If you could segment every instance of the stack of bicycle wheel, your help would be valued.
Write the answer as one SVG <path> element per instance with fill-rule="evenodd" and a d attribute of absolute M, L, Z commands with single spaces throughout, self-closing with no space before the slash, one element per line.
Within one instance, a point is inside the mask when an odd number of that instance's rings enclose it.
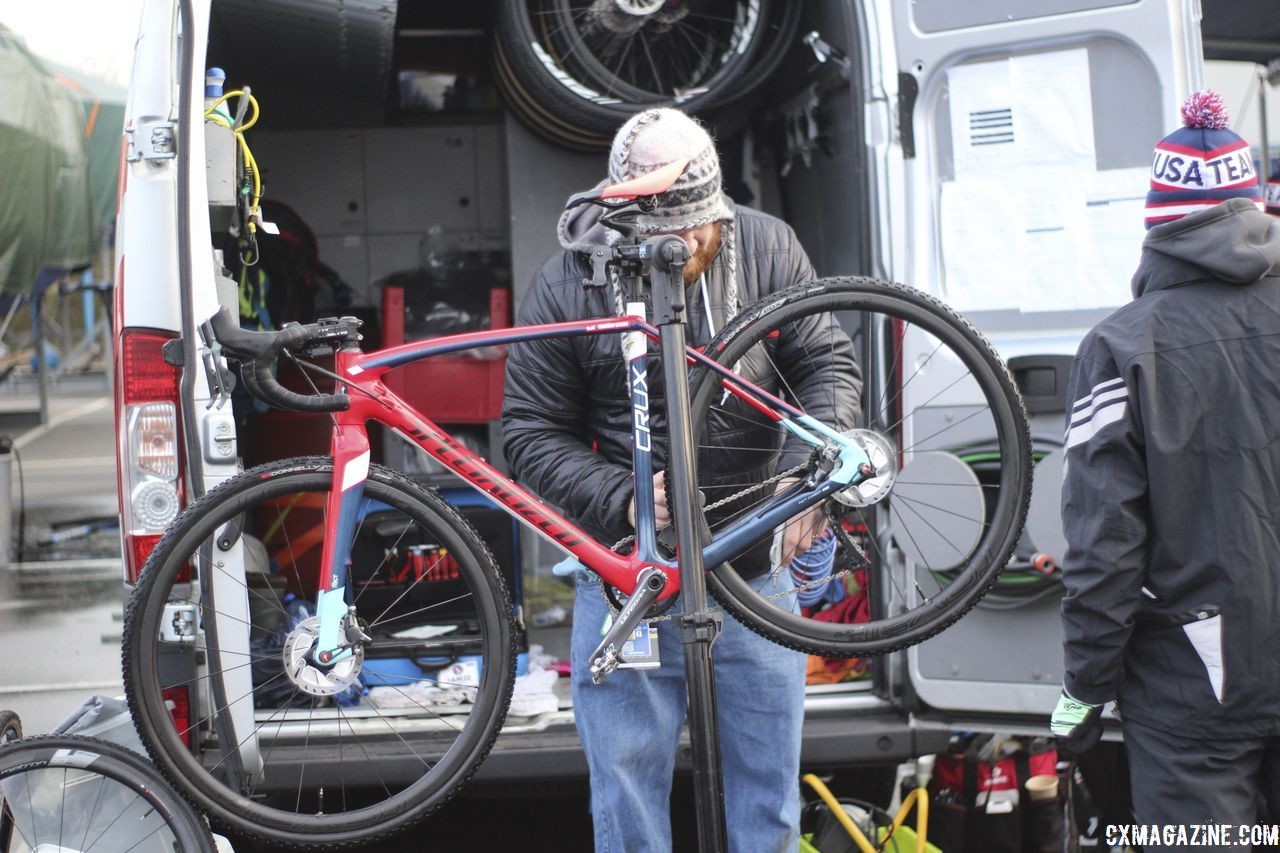
<path fill-rule="evenodd" d="M 672 106 L 698 115 L 724 108 L 759 88 L 795 44 L 802 3 L 779 0 L 501 0 L 498 6 L 493 60 L 498 86 L 513 113 L 536 133 L 567 147 L 585 150 L 607 149 L 614 132 L 630 115 L 649 107 Z"/>

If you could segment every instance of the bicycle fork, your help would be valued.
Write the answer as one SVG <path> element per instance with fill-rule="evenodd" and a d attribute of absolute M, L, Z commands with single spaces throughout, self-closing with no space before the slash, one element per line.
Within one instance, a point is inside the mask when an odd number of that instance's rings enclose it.
<path fill-rule="evenodd" d="M 335 426 L 331 447 L 334 462 L 333 485 L 326 498 L 326 516 L 330 521 L 326 524 L 316 605 L 318 634 L 308 658 L 321 668 L 328 668 L 359 651 L 370 640 L 358 626 L 354 607 L 346 604 L 346 590 L 349 580 L 347 566 L 369 468 L 370 452 L 367 434 L 362 427 L 339 423 Z"/>

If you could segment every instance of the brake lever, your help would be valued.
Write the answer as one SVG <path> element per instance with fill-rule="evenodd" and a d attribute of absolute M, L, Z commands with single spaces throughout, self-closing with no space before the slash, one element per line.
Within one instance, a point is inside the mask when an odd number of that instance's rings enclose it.
<path fill-rule="evenodd" d="M 229 399 L 235 386 L 235 379 L 222 352 L 222 347 L 214 334 L 210 320 L 204 320 L 198 328 L 202 343 L 200 356 L 210 397 L 205 410 L 213 408 L 221 409 Z"/>

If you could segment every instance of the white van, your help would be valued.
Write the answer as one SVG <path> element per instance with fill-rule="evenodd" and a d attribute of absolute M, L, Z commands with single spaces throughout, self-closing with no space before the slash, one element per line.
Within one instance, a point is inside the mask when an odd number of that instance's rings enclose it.
<path fill-rule="evenodd" d="M 1066 368 L 1084 331 L 1125 301 L 1141 241 L 1146 175 L 1152 144 L 1177 123 L 1177 106 L 1203 76 L 1198 0 L 809 0 L 796 4 L 767 76 L 742 95 L 705 114 L 720 139 L 730 193 L 791 223 L 821 275 L 864 274 L 904 282 L 941 297 L 983 330 L 1015 371 L 1031 413 L 1037 465 L 1030 517 L 1016 564 L 989 598 L 939 639 L 872 661 L 865 678 L 808 688 L 803 762 L 810 769 L 891 763 L 939 749 L 952 731 L 993 728 L 1043 735 L 1063 676 L 1055 562 L 1064 547 L 1057 516 Z M 493 38 L 497 20 L 525 3 L 429 4 L 381 0 L 146 0 L 128 106 L 117 252 L 115 377 L 125 581 L 131 584 L 177 509 L 251 463 L 274 457 L 327 452 L 327 420 L 212 406 L 195 328 L 219 309 L 249 306 L 245 280 L 225 276 L 237 247 L 227 236 L 237 203 L 234 142 L 204 118 L 206 70 L 224 68 L 230 88 L 251 87 L 262 114 L 246 135 L 267 197 L 288 206 L 290 240 L 311 240 L 327 274 L 271 322 L 308 321 L 323 312 L 361 315 L 372 343 L 402 340 L 428 317 L 487 316 L 491 325 L 509 321 L 535 268 L 557 246 L 554 225 L 567 194 L 593 185 L 605 171 L 597 109 L 610 100 L 572 80 L 529 82 L 530 67 L 546 55 L 535 38 L 524 57 L 505 57 L 521 43 Z M 478 776 L 490 780 L 580 778 L 587 774 L 566 696 L 556 707 L 511 722 Z M 527 533 L 497 524 L 492 540 L 524 606 L 524 641 L 568 657 L 553 601 L 529 601 L 559 583 L 548 574 L 560 552 Z M 468 394 L 438 413 L 500 461 L 500 361 L 453 364 L 460 373 L 414 378 L 467 386 Z M 445 256 L 465 275 L 406 321 L 402 284 Z M 379 458 L 428 479 L 437 474 L 393 437 L 383 436 Z M 172 701 L 180 729 L 197 721 L 209 701 L 195 686 Z M 921 399 L 916 417 L 945 420 L 963 412 Z M 762 16 L 779 2 L 725 3 Z M 304 736 L 303 724 L 284 720 L 276 734 Z M 350 288 L 317 285 L 325 276 Z M 406 769 L 389 758 L 389 776 Z"/>

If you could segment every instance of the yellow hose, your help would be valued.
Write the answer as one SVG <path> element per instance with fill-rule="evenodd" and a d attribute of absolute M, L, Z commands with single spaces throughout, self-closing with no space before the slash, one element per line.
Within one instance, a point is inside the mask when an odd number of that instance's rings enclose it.
<path fill-rule="evenodd" d="M 876 849 L 870 842 L 847 814 L 842 806 L 832 794 L 825 784 L 813 774 L 805 774 L 802 778 L 818 795 L 831 811 L 837 820 L 854 841 L 863 853 L 877 853 Z"/>
<path fill-rule="evenodd" d="M 878 853 L 883 847 L 878 848 L 871 843 L 848 815 L 842 806 L 822 781 L 812 774 L 805 774 L 802 778 L 818 795 L 863 853 Z M 885 836 L 886 842 L 903 823 L 913 804 L 918 808 L 916 832 L 916 853 L 926 853 L 926 839 L 928 819 L 928 796 L 925 788 L 916 788 L 909 793 L 892 822 Z"/>

